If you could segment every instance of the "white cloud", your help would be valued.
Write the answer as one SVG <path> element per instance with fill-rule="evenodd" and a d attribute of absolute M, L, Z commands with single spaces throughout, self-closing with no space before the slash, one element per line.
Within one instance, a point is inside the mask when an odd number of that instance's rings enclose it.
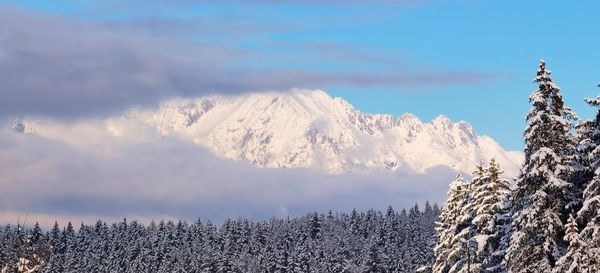
<path fill-rule="evenodd" d="M 448 183 L 456 173 L 447 168 L 438 168 L 421 175 L 409 175 L 404 172 L 386 172 L 357 175 L 327 175 L 304 169 L 258 169 L 245 162 L 219 159 L 200 147 L 171 138 L 155 138 L 143 133 L 127 139 L 116 137 L 99 128 L 107 125 L 99 121 L 88 121 L 69 125 L 49 123 L 45 125 L 56 129 L 52 134 L 41 136 L 18 133 L 4 127 L 0 133 L 0 223 L 14 223 L 18 215 L 30 214 L 29 222 L 39 221 L 48 224 L 54 220 L 89 221 L 98 218 L 110 220 L 126 217 L 144 221 L 161 218 L 176 219 L 210 219 L 218 222 L 227 217 L 245 217 L 261 219 L 288 214 L 299 215 L 311 210 L 325 211 L 330 209 L 347 211 L 353 209 L 384 208 L 390 204 L 398 208 L 426 201 L 443 202 Z M 129 130 L 141 130 L 133 127 Z"/>

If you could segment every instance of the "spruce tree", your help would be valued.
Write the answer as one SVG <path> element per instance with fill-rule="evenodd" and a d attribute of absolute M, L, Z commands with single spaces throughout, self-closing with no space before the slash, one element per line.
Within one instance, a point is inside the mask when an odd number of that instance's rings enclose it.
<path fill-rule="evenodd" d="M 493 207 L 494 211 L 492 235 L 490 238 L 489 250 L 490 250 L 489 254 L 484 263 L 484 267 L 487 272 L 497 273 L 506 272 L 505 255 L 508 248 L 511 234 L 511 206 L 510 199 L 512 191 L 510 182 L 499 175 L 502 174 L 497 163 L 491 162 L 488 170 L 490 174 L 490 179 L 493 186 L 492 195 L 496 195 L 495 204 Z"/>
<path fill-rule="evenodd" d="M 371 242 L 370 245 L 368 253 L 368 257 L 365 262 L 364 267 L 364 273 L 386 273 L 387 271 L 383 266 L 383 265 L 377 245 L 373 242 Z"/>
<path fill-rule="evenodd" d="M 503 253 L 506 247 L 507 225 L 508 221 L 507 204 L 507 199 L 511 190 L 510 182 L 502 177 L 503 172 L 496 160 L 492 158 L 489 163 L 487 168 L 482 170 L 482 174 L 478 179 L 474 179 L 472 185 L 472 189 L 473 200 L 469 208 L 473 216 L 472 226 L 473 232 L 472 244 L 477 245 L 477 251 L 474 255 L 473 260 L 474 264 L 477 264 L 480 272 L 501 272 L 504 270 L 502 264 Z"/>
<path fill-rule="evenodd" d="M 449 272 L 450 268 L 457 262 L 455 259 L 451 259 L 450 255 L 457 246 L 455 245 L 454 238 L 457 232 L 459 221 L 466 206 L 469 196 L 469 183 L 462 178 L 459 174 L 456 179 L 450 184 L 450 188 L 446 202 L 442 210 L 437 223 L 436 222 L 437 243 L 434 249 L 436 259 L 433 268 L 433 272 L 438 273 L 444 273 Z M 453 258 L 458 258 L 457 256 L 453 256 Z"/>
<path fill-rule="evenodd" d="M 512 201 L 513 205 L 512 234 L 508 251 L 506 256 L 509 270 L 514 273 L 527 272 L 550 272 L 566 246 L 562 243 L 563 226 L 567 213 L 567 208 L 573 198 L 572 193 L 572 188 L 567 178 L 571 170 L 570 166 L 574 147 L 572 138 L 570 135 L 571 125 L 570 121 L 574 116 L 569 108 L 565 107 L 559 87 L 553 82 L 550 76 L 550 71 L 546 70 L 545 62 L 541 60 L 535 81 L 538 85 L 538 89 L 531 94 L 530 99 L 532 106 L 527 116 L 528 125 L 524 133 L 525 145 L 525 161 L 518 178 Z"/>
<path fill-rule="evenodd" d="M 584 192 L 584 201 L 582 209 L 579 212 L 579 218 L 586 223 L 581 233 L 581 237 L 587 244 L 588 251 L 590 254 L 590 258 L 587 262 L 589 267 L 595 269 L 595 272 L 600 272 L 600 168 L 599 168 L 594 178 Z"/>
<path fill-rule="evenodd" d="M 587 244 L 581 240 L 576 221 L 574 217 L 570 216 L 568 222 L 565 226 L 565 235 L 564 239 L 569 245 L 566 254 L 558 260 L 553 272 L 558 273 L 586 273 L 599 272 L 596 270 L 591 270 L 588 265 L 590 259 L 597 259 L 597 257 L 591 257 L 587 251 Z"/>
<path fill-rule="evenodd" d="M 600 157 L 600 152 L 598 148 L 600 145 L 600 134 L 599 130 L 600 126 L 600 111 L 597 111 L 594 119 L 588 120 L 580 120 L 576 126 L 576 132 L 575 137 L 577 144 L 573 164 L 573 171 L 571 179 L 573 183 L 574 209 L 580 210 L 583 203 L 583 193 L 585 189 L 594 177 L 596 169 L 598 165 Z M 600 103 L 600 98 L 595 99 L 585 99 L 585 102 L 591 106 L 597 108 Z"/>
<path fill-rule="evenodd" d="M 488 196 L 487 192 L 490 181 L 488 172 L 481 161 L 476 167 L 473 178 L 470 184 L 469 193 L 469 201 L 465 207 L 462 217 L 461 231 L 459 240 L 461 247 L 467 251 L 462 258 L 462 266 L 457 268 L 459 273 L 461 268 L 467 268 L 471 272 L 478 272 L 482 271 L 482 265 L 485 255 L 481 252 L 487 248 L 487 244 L 488 238 L 491 233 L 490 213 L 490 209 L 484 204 Z"/>
<path fill-rule="evenodd" d="M 583 131 L 587 137 L 582 139 L 580 143 L 580 153 L 587 164 L 585 167 L 592 172 L 593 175 L 590 181 L 586 181 L 585 188 L 582 197 L 582 206 L 578 213 L 578 220 L 584 225 L 581 234 L 583 241 L 587 243 L 588 250 L 590 257 L 587 261 L 587 265 L 591 270 L 600 271 L 600 108 L 598 108 L 595 119 L 584 122 Z M 600 97 L 596 99 L 587 99 L 586 102 L 590 105 L 596 107 L 600 106 Z"/>

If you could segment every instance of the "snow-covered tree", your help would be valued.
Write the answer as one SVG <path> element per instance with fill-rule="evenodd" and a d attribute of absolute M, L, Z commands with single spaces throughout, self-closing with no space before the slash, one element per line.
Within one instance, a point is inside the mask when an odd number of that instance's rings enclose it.
<path fill-rule="evenodd" d="M 451 259 L 451 253 L 458 247 L 455 243 L 455 235 L 457 234 L 459 221 L 464 211 L 469 199 L 469 182 L 465 181 L 462 176 L 458 175 L 455 180 L 451 183 L 446 202 L 442 209 L 436 227 L 437 237 L 437 243 L 434 249 L 436 259 L 433 268 L 433 272 L 438 273 L 443 273 L 447 272 L 456 264 L 458 256 L 452 256 L 456 259 Z"/>
<path fill-rule="evenodd" d="M 512 234 L 508 251 L 506 256 L 509 270 L 514 273 L 527 272 L 550 272 L 566 247 L 562 241 L 563 227 L 563 221 L 566 221 L 567 209 L 573 199 L 571 184 L 566 180 L 571 171 L 572 154 L 574 149 L 573 140 L 570 133 L 572 126 L 570 122 L 574 115 L 569 108 L 564 106 L 560 89 L 552 80 L 544 62 L 541 60 L 535 81 L 538 85 L 538 89 L 531 94 L 529 101 L 533 104 L 527 116 L 528 125 L 525 131 L 525 161 L 517 181 L 517 185 L 512 198 L 513 207 Z"/>
<path fill-rule="evenodd" d="M 376 243 L 371 243 L 368 253 L 368 257 L 366 260 L 364 267 L 364 273 L 385 273 L 388 271 L 384 268 L 382 260 L 380 256 L 379 249 L 375 244 Z"/>
<path fill-rule="evenodd" d="M 576 126 L 576 132 L 575 137 L 577 144 L 573 162 L 573 171 L 571 176 L 571 180 L 573 184 L 573 190 L 572 190 L 574 209 L 576 210 L 580 210 L 583 202 L 583 192 L 594 176 L 594 173 L 598 165 L 600 157 L 600 152 L 598 148 L 600 145 L 600 112 L 597 111 L 595 119 L 585 120 L 580 120 Z M 587 99 L 585 100 L 589 105 L 597 108 L 600 103 L 600 98 L 595 99 Z"/>
<path fill-rule="evenodd" d="M 578 151 L 581 156 L 581 162 L 588 163 L 581 168 L 592 173 L 591 179 L 582 183 L 585 187 L 582 196 L 582 204 L 581 208 L 578 212 L 578 219 L 583 225 L 583 229 L 581 232 L 581 236 L 584 242 L 587 243 L 588 252 L 591 257 L 586 261 L 587 265 L 593 272 L 600 271 L 600 108 L 596 113 L 595 119 L 583 122 L 579 130 L 584 137 L 581 139 Z M 590 105 L 598 108 L 600 106 L 600 97 L 596 99 L 587 99 L 586 102 Z"/>
<path fill-rule="evenodd" d="M 472 225 L 473 232 L 472 244 L 477 246 L 477 250 L 473 256 L 473 263 L 479 265 L 481 272 L 503 272 L 503 260 L 504 252 L 507 246 L 506 238 L 508 235 L 509 220 L 507 199 L 511 190 L 510 182 L 502 176 L 503 172 L 496 160 L 492 158 L 485 169 L 478 168 L 479 177 L 474 178 L 472 184 L 472 191 L 473 199 L 467 208 L 473 216 Z"/>
<path fill-rule="evenodd" d="M 39 227 L 22 232 L 9 227 L 0 232 L 0 268 L 14 273 L 17 267 L 44 265 L 39 272 L 63 273 L 70 272 L 102 272 L 135 273 L 199 272 L 337 272 L 341 273 L 364 272 L 414 272 L 419 266 L 433 264 L 433 253 L 431 243 L 434 237 L 434 220 L 438 215 L 437 205 L 425 205 L 423 212 L 416 206 L 411 209 L 410 217 L 405 209 L 398 213 L 389 208 L 385 215 L 379 211 L 328 214 L 310 213 L 301 217 L 254 222 L 247 220 L 227 220 L 219 227 L 198 221 L 190 225 L 184 222 L 151 222 L 147 227 L 137 222 L 122 221 L 109 226 L 101 221 L 89 226 L 82 224 L 78 231 L 70 224 L 61 231 L 58 224 L 45 236 Z M 36 254 L 35 244 L 42 250 L 50 254 L 40 263 L 32 264 L 33 259 L 19 260 L 17 254 Z M 24 241 L 16 240 L 20 236 Z"/>
<path fill-rule="evenodd" d="M 598 272 L 596 266 L 596 270 L 591 270 L 588 265 L 590 259 L 597 260 L 599 257 L 590 257 L 588 252 L 586 243 L 581 240 L 576 221 L 574 217 L 570 216 L 568 222 L 565 226 L 565 234 L 564 241 L 569 244 L 566 254 L 560 258 L 557 262 L 553 272 L 558 273 L 587 273 Z"/>
<path fill-rule="evenodd" d="M 493 158 L 486 168 L 483 163 L 477 164 L 472 181 L 468 185 L 468 191 L 464 197 L 466 201 L 459 211 L 452 237 L 449 241 L 451 251 L 446 255 L 437 256 L 438 260 L 445 259 L 452 263 L 447 272 L 503 272 L 501 254 L 503 250 L 503 238 L 506 238 L 506 198 L 510 191 L 510 183 L 502 177 L 502 172 L 499 166 Z"/>

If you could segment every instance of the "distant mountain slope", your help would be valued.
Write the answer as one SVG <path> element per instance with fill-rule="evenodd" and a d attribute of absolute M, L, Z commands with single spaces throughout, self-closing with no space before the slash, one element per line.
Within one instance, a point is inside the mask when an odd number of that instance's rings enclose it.
<path fill-rule="evenodd" d="M 410 113 L 396 118 L 390 115 L 368 114 L 359 111 L 343 99 L 331 97 L 323 91 L 296 90 L 288 93 L 260 93 L 231 97 L 211 96 L 189 101 L 174 101 L 164 104 L 157 109 L 140 109 L 132 111 L 122 117 L 111 119 L 106 127 L 114 134 L 121 134 L 121 128 L 133 122 L 140 123 L 155 129 L 159 134 L 175 136 L 208 148 L 220 157 L 236 160 L 246 160 L 259 167 L 284 168 L 302 167 L 316 169 L 330 173 L 363 172 L 383 169 L 408 171 L 421 173 L 434 166 L 448 166 L 456 170 L 470 173 L 478 161 L 495 157 L 506 170 L 506 175 L 516 175 L 522 157 L 521 153 L 506 151 L 490 137 L 478 135 L 469 123 L 462 121 L 454 123 L 443 115 L 426 124 Z"/>

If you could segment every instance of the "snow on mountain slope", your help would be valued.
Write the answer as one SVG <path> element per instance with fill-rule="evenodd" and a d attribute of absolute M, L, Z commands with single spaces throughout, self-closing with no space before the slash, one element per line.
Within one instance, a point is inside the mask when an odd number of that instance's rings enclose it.
<path fill-rule="evenodd" d="M 127 127 L 134 123 L 150 127 L 163 136 L 173 136 L 206 147 L 219 157 L 236 160 L 246 160 L 259 167 L 284 168 L 311 168 L 334 174 L 387 169 L 422 173 L 435 166 L 448 166 L 456 170 L 470 173 L 477 162 L 494 157 L 501 163 L 510 177 L 516 175 L 522 158 L 522 153 L 506 151 L 488 136 L 478 136 L 471 126 L 463 121 L 454 123 L 442 115 L 426 124 L 410 113 L 396 118 L 392 116 L 362 113 L 341 98 L 333 98 L 322 91 L 297 90 L 289 93 L 259 93 L 233 97 L 219 96 L 205 97 L 194 100 L 168 102 L 156 109 L 141 109 L 133 110 L 124 116 L 106 121 L 106 128 L 113 136 L 121 137 L 128 132 Z"/>

